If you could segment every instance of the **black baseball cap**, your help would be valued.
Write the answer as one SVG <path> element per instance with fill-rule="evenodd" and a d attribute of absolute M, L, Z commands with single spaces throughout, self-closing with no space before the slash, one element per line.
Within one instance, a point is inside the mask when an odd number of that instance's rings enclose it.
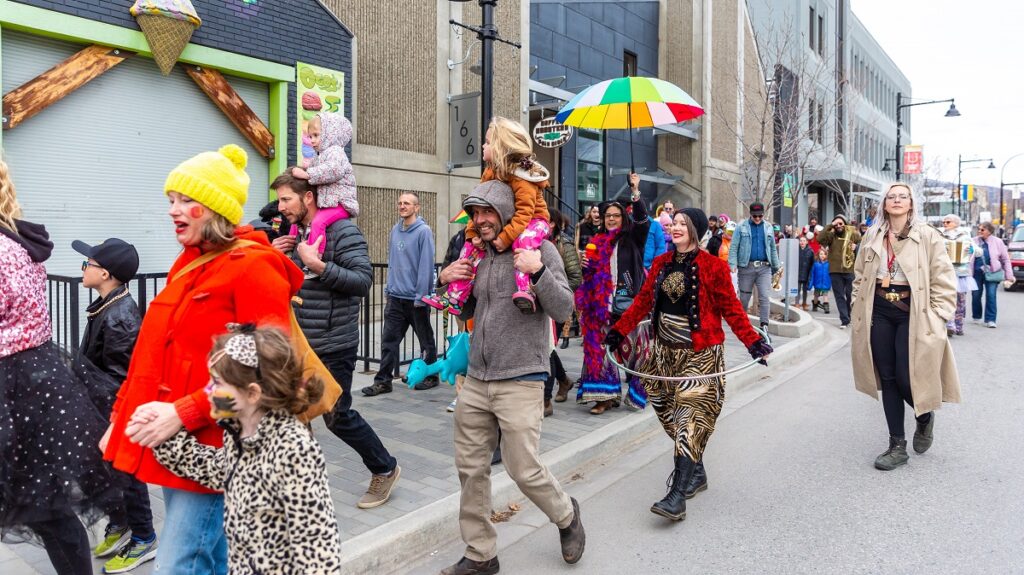
<path fill-rule="evenodd" d="M 136 247 L 118 238 L 110 238 L 98 245 L 91 246 L 80 240 L 72 241 L 72 248 L 77 252 L 96 261 L 100 266 L 110 272 L 112 276 L 123 283 L 126 283 L 133 278 L 139 268 L 139 259 Z"/>
<path fill-rule="evenodd" d="M 749 205 L 749 209 L 751 216 L 758 215 L 763 215 L 765 210 L 763 204 L 759 202 L 755 202 Z"/>

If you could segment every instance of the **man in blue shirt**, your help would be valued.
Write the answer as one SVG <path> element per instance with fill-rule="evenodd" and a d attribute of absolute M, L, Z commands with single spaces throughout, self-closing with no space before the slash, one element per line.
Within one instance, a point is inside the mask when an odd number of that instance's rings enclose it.
<path fill-rule="evenodd" d="M 737 225 L 729 251 L 728 261 L 730 269 L 738 273 L 739 297 L 741 304 L 747 309 L 755 284 L 758 289 L 760 326 L 767 331 L 769 320 L 771 284 L 772 276 L 781 266 L 771 226 L 764 223 L 764 205 L 758 201 L 749 206 L 750 218 Z"/>

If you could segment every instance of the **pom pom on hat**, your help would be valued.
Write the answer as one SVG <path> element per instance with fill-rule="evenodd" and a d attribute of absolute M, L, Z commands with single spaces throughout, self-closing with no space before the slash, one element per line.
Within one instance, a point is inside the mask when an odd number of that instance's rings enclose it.
<path fill-rule="evenodd" d="M 197 201 L 235 225 L 239 224 L 242 218 L 244 205 L 247 199 L 250 179 L 244 170 L 247 165 L 247 154 L 244 149 L 234 144 L 229 144 L 222 147 L 216 152 L 203 152 L 183 162 L 173 169 L 166 179 L 164 187 L 165 194 L 172 191 L 177 192 Z"/>

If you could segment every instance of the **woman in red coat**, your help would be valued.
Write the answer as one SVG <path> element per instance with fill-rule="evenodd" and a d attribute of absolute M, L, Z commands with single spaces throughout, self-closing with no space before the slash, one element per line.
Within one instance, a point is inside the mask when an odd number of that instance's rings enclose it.
<path fill-rule="evenodd" d="M 290 298 L 303 283 L 303 274 L 285 255 L 271 247 L 263 233 L 246 226 L 239 227 L 250 179 L 244 170 L 248 158 L 239 146 L 226 145 L 217 152 L 204 152 L 178 165 L 167 178 L 165 188 L 177 239 L 184 249 L 169 271 L 167 285 L 151 302 L 145 315 L 126 379 L 119 392 L 111 418 L 111 424 L 101 444 L 105 457 L 119 470 L 135 475 L 141 481 L 162 486 L 166 512 L 160 547 L 156 551 L 158 571 L 179 574 L 223 574 L 227 572 L 227 552 L 223 524 L 223 496 L 189 480 L 176 476 L 158 463 L 151 449 L 184 428 L 204 444 L 221 448 L 223 432 L 210 415 L 210 405 L 204 389 L 209 381 L 206 358 L 215 336 L 225 333 L 227 322 L 272 324 L 288 331 Z"/>
<path fill-rule="evenodd" d="M 767 341 L 753 329 L 733 289 L 727 264 L 698 247 L 708 228 L 708 219 L 700 209 L 685 208 L 674 213 L 670 234 L 675 249 L 654 259 L 647 281 L 629 309 L 612 327 L 604 343 L 615 350 L 630 332 L 650 314 L 652 319 L 652 343 L 650 353 L 638 371 L 647 374 L 668 377 L 690 377 L 719 373 L 725 371 L 722 319 L 726 321 L 754 358 L 764 358 L 773 351 Z M 648 379 L 643 380 L 649 399 L 664 429 L 675 444 L 675 466 L 668 495 L 651 507 L 652 512 L 677 521 L 685 518 L 685 499 L 706 488 L 706 477 L 700 460 L 724 401 L 724 376 L 671 382 Z"/>

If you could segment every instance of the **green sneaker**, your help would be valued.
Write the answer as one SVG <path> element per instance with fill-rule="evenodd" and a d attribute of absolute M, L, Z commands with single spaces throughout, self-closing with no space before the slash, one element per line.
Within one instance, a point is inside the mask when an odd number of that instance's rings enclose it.
<path fill-rule="evenodd" d="M 131 537 L 130 530 L 126 528 L 121 529 L 114 526 L 108 525 L 105 530 L 104 540 L 92 550 L 94 556 L 100 558 L 106 557 L 115 554 L 119 551 L 127 544 Z"/>
<path fill-rule="evenodd" d="M 889 471 L 906 464 L 909 458 L 906 449 L 907 443 L 906 439 L 897 439 L 890 436 L 890 442 L 889 449 L 877 457 L 874 464 L 875 468 L 880 470 Z"/>
<path fill-rule="evenodd" d="M 103 573 L 109 574 L 122 573 L 130 571 L 155 558 L 157 550 L 157 540 L 155 536 L 151 542 L 142 542 L 132 538 L 128 544 L 113 558 L 106 562 L 103 568 Z"/>

